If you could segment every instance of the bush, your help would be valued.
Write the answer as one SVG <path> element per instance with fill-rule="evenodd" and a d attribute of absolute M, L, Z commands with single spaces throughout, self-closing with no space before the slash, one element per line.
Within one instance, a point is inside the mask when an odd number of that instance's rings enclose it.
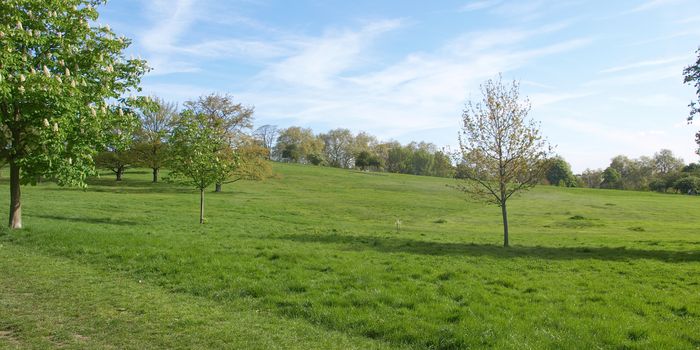
<path fill-rule="evenodd" d="M 682 193 L 697 194 L 700 189 L 700 178 L 693 176 L 688 176 L 680 179 L 675 182 L 673 187 Z"/>
<path fill-rule="evenodd" d="M 656 192 L 660 192 L 663 193 L 667 191 L 668 185 L 667 186 L 667 181 L 662 179 L 655 179 L 649 183 L 649 189 Z"/>

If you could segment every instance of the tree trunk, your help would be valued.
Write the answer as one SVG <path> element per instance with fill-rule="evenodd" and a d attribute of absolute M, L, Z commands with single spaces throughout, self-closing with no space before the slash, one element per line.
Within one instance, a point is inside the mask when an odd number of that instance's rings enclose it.
<path fill-rule="evenodd" d="M 118 168 L 116 174 L 116 181 L 122 181 L 122 177 L 124 170 L 123 168 Z"/>
<path fill-rule="evenodd" d="M 152 168 L 152 172 L 153 176 L 152 181 L 153 183 L 157 183 L 158 182 L 159 168 Z"/>
<path fill-rule="evenodd" d="M 216 183 L 215 186 L 215 192 L 222 192 L 222 184 L 220 183 Z"/>
<path fill-rule="evenodd" d="M 204 188 L 200 189 L 200 218 L 199 223 L 202 224 L 204 223 Z"/>
<path fill-rule="evenodd" d="M 9 227 L 12 229 L 22 229 L 21 203 L 20 171 L 20 166 L 13 161 L 10 161 L 10 204 Z"/>
<path fill-rule="evenodd" d="M 509 247 L 509 233 L 508 220 L 507 213 L 506 202 L 504 199 L 501 204 L 502 212 L 503 225 L 504 235 L 504 247 Z"/>

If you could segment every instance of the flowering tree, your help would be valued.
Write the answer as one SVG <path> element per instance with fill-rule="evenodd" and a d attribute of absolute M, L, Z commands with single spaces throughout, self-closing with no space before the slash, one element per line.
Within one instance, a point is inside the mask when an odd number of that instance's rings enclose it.
<path fill-rule="evenodd" d="M 10 165 L 10 207 L 9 224 L 11 228 L 22 228 L 20 184 L 35 183 L 39 176 L 50 178 L 62 185 L 85 186 L 85 177 L 95 173 L 93 155 L 106 144 L 116 144 L 136 124 L 130 108 L 141 99 L 124 98 L 125 94 L 137 89 L 141 77 L 148 70 L 145 61 L 137 59 L 126 59 L 121 52 L 131 44 L 125 37 L 117 37 L 109 27 L 94 24 L 98 17 L 96 7 L 105 1 L 98 0 L 56 0 L 52 2 L 24 0 L 2 0 L 0 4 L 0 158 Z"/>

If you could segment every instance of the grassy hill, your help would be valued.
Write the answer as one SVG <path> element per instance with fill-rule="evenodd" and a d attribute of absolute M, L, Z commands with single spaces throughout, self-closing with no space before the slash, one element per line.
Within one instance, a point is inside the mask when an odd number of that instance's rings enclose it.
<path fill-rule="evenodd" d="M 700 340 L 700 197 L 617 191 L 540 187 L 513 200 L 510 208 L 512 249 L 501 248 L 500 209 L 468 201 L 450 186 L 454 180 L 282 164 L 274 164 L 276 178 L 261 182 L 242 182 L 224 186 L 224 193 L 206 193 L 206 225 L 198 225 L 198 195 L 192 190 L 164 183 L 150 184 L 148 171 L 129 171 L 121 184 L 106 174 L 85 191 L 46 184 L 23 189 L 25 230 L 0 233 L 0 348 L 213 348 L 436 348 L 699 348 Z M 8 184 L 0 179 L 0 201 L 8 202 Z M 398 233 L 395 226 L 397 218 L 403 223 Z"/>

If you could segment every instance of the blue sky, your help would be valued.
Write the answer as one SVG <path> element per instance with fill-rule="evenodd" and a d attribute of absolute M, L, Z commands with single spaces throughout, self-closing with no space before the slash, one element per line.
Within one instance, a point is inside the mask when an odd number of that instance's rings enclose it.
<path fill-rule="evenodd" d="M 541 122 L 543 133 L 576 170 L 606 167 L 611 157 L 620 154 L 636 157 L 667 148 L 688 161 L 698 161 L 693 136 L 700 124 L 688 126 L 685 120 L 695 90 L 682 83 L 682 69 L 694 61 L 694 52 L 700 45 L 700 1 L 694 0 L 521 0 L 424 1 L 234 0 L 112 0 L 102 7 L 99 21 L 134 39 L 130 53 L 146 58 L 154 70 L 143 79 L 144 91 L 178 103 L 210 92 L 229 93 L 242 103 L 256 106 L 256 125 L 303 126 L 321 132 L 338 127 L 370 132 L 383 140 L 424 141 L 455 148 L 461 113 L 465 101 L 480 98 L 479 83 L 503 73 L 503 78 L 521 80 L 521 90 L 533 102 L 530 116 Z"/>

